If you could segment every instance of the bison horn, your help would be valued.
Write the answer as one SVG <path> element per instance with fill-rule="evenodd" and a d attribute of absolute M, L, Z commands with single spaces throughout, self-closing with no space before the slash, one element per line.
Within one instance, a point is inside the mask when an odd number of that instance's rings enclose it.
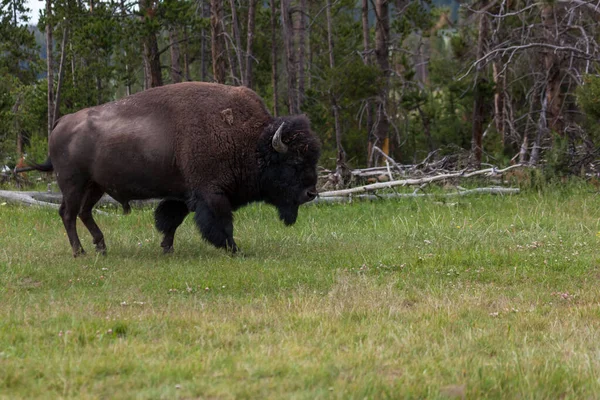
<path fill-rule="evenodd" d="M 283 143 L 281 136 L 282 130 L 285 123 L 284 121 L 277 130 L 273 137 L 272 141 L 272 145 L 275 150 L 280 153 L 286 153 L 288 150 L 288 146 Z"/>

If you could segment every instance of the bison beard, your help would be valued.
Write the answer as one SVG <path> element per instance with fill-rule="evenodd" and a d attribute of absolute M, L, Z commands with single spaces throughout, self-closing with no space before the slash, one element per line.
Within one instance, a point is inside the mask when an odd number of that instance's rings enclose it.
<path fill-rule="evenodd" d="M 156 228 L 164 235 L 161 245 L 165 253 L 172 252 L 175 232 L 190 211 L 195 213 L 195 221 L 203 237 L 214 246 L 236 252 L 238 248 L 233 238 L 233 211 L 251 202 L 264 201 L 277 207 L 280 219 L 288 226 L 297 220 L 299 206 L 316 198 L 316 167 L 320 153 L 320 142 L 310 129 L 309 121 L 305 116 L 272 117 L 257 94 L 247 88 L 195 82 L 187 82 L 148 90 L 102 106 L 94 107 L 64 116 L 57 122 L 49 140 L 49 158 L 42 164 L 29 166 L 20 170 L 55 171 L 64 198 L 59 211 L 75 256 L 84 253 L 76 229 L 76 218 L 80 218 L 91 234 L 97 251 L 105 253 L 106 247 L 103 234 L 93 219 L 92 208 L 105 192 L 127 207 L 132 199 L 163 198 L 155 212 Z"/>

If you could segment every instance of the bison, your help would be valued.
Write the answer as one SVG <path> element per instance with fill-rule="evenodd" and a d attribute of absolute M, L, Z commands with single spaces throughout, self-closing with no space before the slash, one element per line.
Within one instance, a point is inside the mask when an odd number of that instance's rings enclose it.
<path fill-rule="evenodd" d="M 162 199 L 155 211 L 155 226 L 164 236 L 161 245 L 165 253 L 173 252 L 174 233 L 189 212 L 195 212 L 195 221 L 203 237 L 214 246 L 235 252 L 238 248 L 233 237 L 233 211 L 252 202 L 263 201 L 276 207 L 280 218 L 287 226 L 296 222 L 299 205 L 315 199 L 317 178 L 316 167 L 320 154 L 320 142 L 310 128 L 309 120 L 304 116 L 272 117 L 256 92 L 247 88 L 197 82 L 187 82 L 150 89 L 107 104 L 89 108 L 64 116 L 57 121 L 49 139 L 49 155 L 46 161 L 20 170 L 54 171 L 63 196 L 59 211 L 75 257 L 84 253 L 76 229 L 77 215 L 91 233 L 97 252 L 106 253 L 105 237 L 92 217 L 92 209 L 105 192 L 121 203 L 128 214 L 130 200 L 155 198 Z"/>

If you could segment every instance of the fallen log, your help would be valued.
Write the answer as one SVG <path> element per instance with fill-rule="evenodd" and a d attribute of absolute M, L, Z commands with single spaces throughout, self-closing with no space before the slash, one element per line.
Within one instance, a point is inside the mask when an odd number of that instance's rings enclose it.
<path fill-rule="evenodd" d="M 350 196 L 356 194 L 375 191 L 383 189 L 390 189 L 397 186 L 402 186 L 419 185 L 456 178 L 465 178 L 484 175 L 485 176 L 495 176 L 516 168 L 523 167 L 520 163 L 503 169 L 490 168 L 468 172 L 464 171 L 435 175 L 421 178 L 405 179 L 386 182 L 375 183 L 343 190 L 328 191 L 320 193 L 320 197 Z"/>
<path fill-rule="evenodd" d="M 8 202 L 29 205 L 53 208 L 58 209 L 59 205 L 62 201 L 62 196 L 60 193 L 52 192 L 41 192 L 29 191 L 25 192 L 0 190 L 0 198 Z M 151 199 L 149 200 L 139 200 L 131 201 L 130 204 L 132 207 L 139 208 L 157 205 L 160 200 L 156 199 Z M 111 197 L 105 194 L 98 202 L 97 205 L 119 207 L 121 204 Z M 103 213 L 101 210 L 95 210 L 99 213 Z"/>
<path fill-rule="evenodd" d="M 434 197 L 445 197 L 464 196 L 474 194 L 510 195 L 521 193 L 519 188 L 491 187 L 482 187 L 484 188 L 466 189 L 462 189 L 455 192 L 445 193 L 390 193 L 378 195 L 376 194 L 364 194 L 345 196 L 321 196 L 321 195 L 314 200 L 306 204 L 339 203 L 349 203 L 356 200 L 363 201 L 370 201 L 384 199 L 411 198 Z"/>
<path fill-rule="evenodd" d="M 57 209 L 59 208 L 58 204 L 37 200 L 30 195 L 26 192 L 19 192 L 0 190 L 0 198 L 9 202 L 14 203 L 18 203 L 28 205 L 33 205 L 37 206 L 48 207 Z"/>

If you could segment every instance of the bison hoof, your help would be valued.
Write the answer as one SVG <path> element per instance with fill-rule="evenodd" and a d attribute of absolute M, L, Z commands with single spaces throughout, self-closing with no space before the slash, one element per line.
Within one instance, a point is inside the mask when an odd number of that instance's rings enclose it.
<path fill-rule="evenodd" d="M 74 250 L 73 255 L 74 258 L 85 255 L 86 253 L 83 248 L 78 248 L 80 249 Z"/>
<path fill-rule="evenodd" d="M 172 246 L 168 246 L 170 247 L 163 247 L 163 254 L 169 254 L 174 252 L 174 247 Z"/>
<path fill-rule="evenodd" d="M 96 252 L 100 254 L 105 256 L 107 252 L 106 246 L 104 242 L 103 241 L 96 244 Z"/>

